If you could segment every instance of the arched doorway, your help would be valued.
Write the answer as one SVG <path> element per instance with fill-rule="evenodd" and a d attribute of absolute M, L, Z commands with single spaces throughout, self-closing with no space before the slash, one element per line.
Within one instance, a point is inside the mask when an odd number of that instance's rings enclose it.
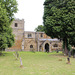
<path fill-rule="evenodd" d="M 47 42 L 45 45 L 45 52 L 49 52 L 49 44 Z"/>

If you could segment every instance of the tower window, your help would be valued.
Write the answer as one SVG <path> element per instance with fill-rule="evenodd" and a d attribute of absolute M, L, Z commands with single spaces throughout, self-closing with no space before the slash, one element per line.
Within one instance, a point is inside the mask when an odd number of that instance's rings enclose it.
<path fill-rule="evenodd" d="M 18 27 L 18 25 L 19 24 L 15 23 L 15 27 Z"/>
<path fill-rule="evenodd" d="M 28 38 L 31 38 L 33 36 L 30 34 L 28 34 Z"/>

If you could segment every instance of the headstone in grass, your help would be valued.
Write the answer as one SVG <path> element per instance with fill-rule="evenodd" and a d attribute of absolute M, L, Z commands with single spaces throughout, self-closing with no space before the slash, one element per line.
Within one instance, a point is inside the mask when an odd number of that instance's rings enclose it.
<path fill-rule="evenodd" d="M 65 64 L 72 64 L 70 62 L 70 58 L 68 57 L 67 59 L 67 63 Z"/>
<path fill-rule="evenodd" d="M 21 56 L 20 58 L 20 68 L 21 68 L 25 67 L 23 66 Z"/>

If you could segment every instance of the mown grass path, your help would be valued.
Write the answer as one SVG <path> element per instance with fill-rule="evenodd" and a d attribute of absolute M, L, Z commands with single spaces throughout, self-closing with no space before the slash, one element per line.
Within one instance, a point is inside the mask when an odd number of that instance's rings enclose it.
<path fill-rule="evenodd" d="M 0 75 L 75 75 L 75 59 L 72 57 L 70 58 L 71 62 L 71 64 L 66 64 L 67 60 L 67 56 L 63 56 L 63 54 L 61 53 L 50 53 L 38 52 L 32 53 L 34 52 L 18 52 L 20 57 L 22 58 L 22 61 L 24 68 L 20 68 L 20 61 L 18 60 L 14 60 L 16 59 L 13 54 L 15 52 L 4 52 L 5 56 L 0 56 Z M 62 59 L 62 61 L 59 61 L 59 59 Z"/>

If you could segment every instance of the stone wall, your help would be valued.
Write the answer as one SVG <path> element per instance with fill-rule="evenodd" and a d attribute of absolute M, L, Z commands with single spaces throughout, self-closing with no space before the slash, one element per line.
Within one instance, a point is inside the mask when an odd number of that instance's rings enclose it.
<path fill-rule="evenodd" d="M 59 42 L 53 41 L 51 44 L 51 50 L 53 51 L 58 50 L 62 50 L 62 42 L 58 41 Z M 55 48 L 54 45 L 57 44 L 57 46 Z"/>
<path fill-rule="evenodd" d="M 34 51 L 37 51 L 37 44 L 35 40 L 36 39 L 30 38 L 26 38 L 25 40 L 24 51 L 31 51 L 30 45 L 31 46 L 32 44 Z"/>

